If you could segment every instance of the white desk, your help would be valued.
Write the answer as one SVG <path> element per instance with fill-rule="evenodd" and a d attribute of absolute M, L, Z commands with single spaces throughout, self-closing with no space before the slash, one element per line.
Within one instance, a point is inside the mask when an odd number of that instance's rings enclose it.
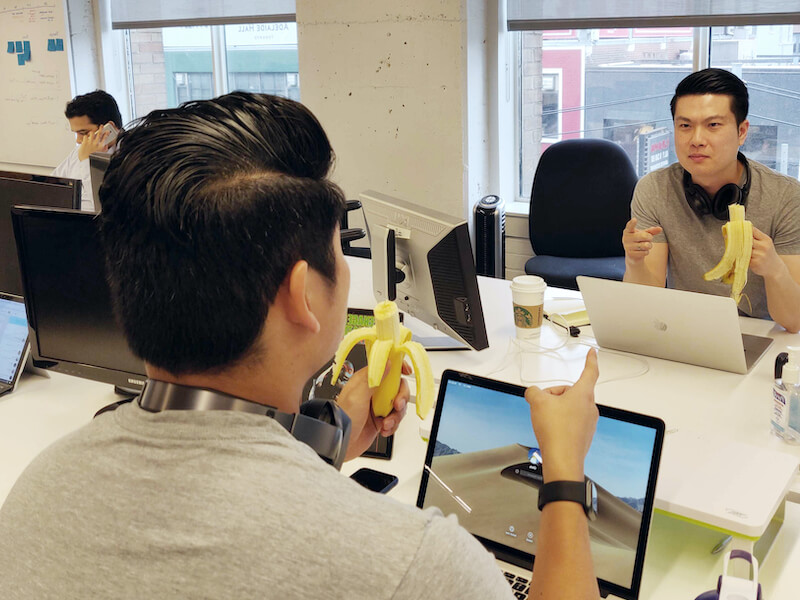
<path fill-rule="evenodd" d="M 790 343 L 799 343 L 800 336 L 788 334 L 764 321 L 741 319 L 744 332 L 772 335 L 776 342 L 749 375 L 743 376 L 649 358 L 639 359 L 600 354 L 601 377 L 596 392 L 597 402 L 662 417 L 670 430 L 713 430 L 741 441 L 800 457 L 800 448 L 786 445 L 769 435 L 770 386 L 775 355 Z M 50 378 L 25 375 L 15 393 L 0 397 L 0 500 L 4 499 L 17 477 L 36 454 L 58 438 L 89 421 L 96 410 L 118 399 L 110 386 L 53 373 Z M 448 367 L 524 384 L 556 379 L 575 381 L 581 369 L 587 347 L 573 341 L 553 354 L 538 354 L 525 361 L 523 372 L 513 364 L 504 364 L 513 330 L 508 281 L 480 278 L 481 292 L 491 346 L 486 350 L 430 353 L 435 377 Z M 714 587 L 722 566 L 722 556 L 709 553 L 722 536 L 714 531 L 656 513 L 651 531 L 640 598 L 656 600 L 692 599 L 701 592 Z M 767 598 L 798 598 L 800 574 L 800 505 L 787 503 L 785 523 L 759 575 Z M 397 474 L 401 482 L 390 494 L 408 503 L 415 503 L 426 447 L 418 436 L 419 422 L 411 409 L 396 436 L 393 460 L 359 459 L 346 464 L 343 470 L 347 475 L 363 465 Z M 350 306 L 373 307 L 368 261 L 349 259 L 353 273 Z M 554 347 L 562 343 L 565 336 L 546 325 L 541 338 L 542 345 Z M 643 360 L 650 366 L 647 373 L 636 378 L 623 379 L 643 370 Z M 554 296 L 575 295 L 558 291 Z"/>
<path fill-rule="evenodd" d="M 663 418 L 667 431 L 661 472 L 671 468 L 670 436 L 701 434 L 723 438 L 783 453 L 800 461 L 800 447 L 786 445 L 768 432 L 775 355 L 789 345 L 800 343 L 800 335 L 790 334 L 768 321 L 741 318 L 742 332 L 774 337 L 775 342 L 749 374 L 745 376 L 657 359 L 604 352 L 599 353 L 600 377 L 596 390 L 596 402 Z M 585 328 L 580 338 L 570 338 L 558 327 L 545 323 L 539 343 L 541 349 L 528 350 L 521 356 L 511 341 L 514 335 L 509 281 L 480 278 L 480 289 L 491 347 L 481 352 L 429 352 L 435 378 L 446 368 L 452 368 L 524 385 L 546 386 L 575 381 L 580 374 L 591 337 L 591 328 Z M 658 513 L 654 517 L 640 598 L 692 598 L 715 586 L 725 552 L 713 556 L 709 551 L 724 537 L 716 531 Z M 800 558 L 800 504 L 787 503 L 784 525 L 771 549 L 760 575 L 767 598 L 800 597 L 800 573 L 786 565 L 797 565 Z M 405 420 L 397 436 L 395 458 L 389 462 L 364 458 L 347 464 L 343 470 L 349 473 L 364 465 L 399 476 L 400 482 L 391 494 L 406 502 L 415 503 L 426 447 L 418 435 L 418 420 L 413 416 Z M 374 305 L 367 261 L 350 260 L 354 283 L 350 297 L 351 306 L 368 308 Z M 575 291 L 547 290 L 546 307 L 554 311 L 570 301 L 560 299 L 579 295 Z M 702 468 L 702 455 L 693 466 Z M 800 488 L 800 484 L 795 483 L 795 494 Z M 558 348 L 546 353 L 545 348 Z"/>

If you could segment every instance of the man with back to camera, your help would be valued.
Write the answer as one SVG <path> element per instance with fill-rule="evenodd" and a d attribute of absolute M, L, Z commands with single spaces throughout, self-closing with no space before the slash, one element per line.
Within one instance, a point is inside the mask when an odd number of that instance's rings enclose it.
<path fill-rule="evenodd" d="M 679 162 L 645 176 L 637 183 L 631 206 L 631 218 L 622 235 L 626 264 L 625 281 L 673 288 L 722 295 L 730 295 L 730 287 L 720 282 L 706 282 L 703 277 L 722 257 L 724 249 L 721 227 L 728 218 L 727 205 L 738 202 L 745 204 L 745 218 L 753 223 L 753 247 L 747 282 L 738 308 L 749 316 L 772 319 L 792 333 L 800 331 L 800 182 L 744 157 L 739 151 L 746 139 L 749 126 L 747 118 L 749 101 L 747 87 L 738 77 L 722 69 L 709 68 L 690 74 L 679 83 L 670 104 L 674 122 L 675 147 Z"/>
<path fill-rule="evenodd" d="M 65 115 L 68 119 L 71 131 L 76 134 L 76 146 L 64 160 L 53 171 L 51 175 L 81 180 L 82 185 L 81 211 L 95 211 L 92 192 L 89 157 L 91 153 L 109 151 L 116 143 L 111 131 L 104 131 L 103 127 L 109 123 L 117 130 L 122 129 L 122 118 L 117 103 L 111 95 L 101 89 L 89 93 L 77 96 L 66 105 Z"/>
<path fill-rule="evenodd" d="M 266 405 L 297 414 L 303 385 L 333 354 L 344 332 L 350 270 L 342 253 L 338 227 L 345 203 L 343 193 L 328 177 L 335 157 L 321 125 L 303 105 L 283 98 L 237 92 L 212 100 L 187 103 L 176 109 L 154 111 L 122 137 L 101 186 L 100 232 L 114 307 L 133 352 L 145 361 L 149 380 L 141 397 L 101 415 L 45 450 L 22 474 L 0 511 L 0 597 L 8 600 L 26 598 L 290 598 L 325 597 L 354 599 L 513 598 L 512 590 L 493 558 L 452 516 L 445 518 L 435 509 L 422 510 L 368 491 L 333 468 L 269 417 L 235 410 L 163 410 L 146 403 L 152 389 L 208 394 L 255 407 Z M 589 351 L 584 372 L 575 385 L 526 392 L 548 480 L 584 481 L 583 466 L 598 417 L 593 395 L 598 372 L 595 352 Z M 558 500 L 543 507 L 533 588 L 536 598 L 598 598 L 598 589 L 590 556 L 587 520 L 581 504 Z M 358 456 L 377 436 L 396 431 L 410 394 L 404 381 L 387 418 L 374 417 L 364 369 L 353 376 L 337 400 L 353 422 L 348 457 Z"/>

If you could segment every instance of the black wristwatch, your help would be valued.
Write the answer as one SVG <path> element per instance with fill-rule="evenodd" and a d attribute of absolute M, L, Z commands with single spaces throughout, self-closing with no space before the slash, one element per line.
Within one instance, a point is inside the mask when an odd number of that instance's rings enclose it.
<path fill-rule="evenodd" d="M 594 482 L 588 478 L 583 481 L 552 481 L 544 484 L 539 488 L 538 501 L 538 507 L 540 511 L 547 503 L 555 501 L 570 501 L 578 503 L 583 507 L 587 516 L 591 521 L 597 518 L 597 491 Z"/>

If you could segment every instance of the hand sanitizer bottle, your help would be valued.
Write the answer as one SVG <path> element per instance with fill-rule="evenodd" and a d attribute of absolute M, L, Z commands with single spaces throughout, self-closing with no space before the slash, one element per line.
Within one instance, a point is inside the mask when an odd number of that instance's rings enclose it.
<path fill-rule="evenodd" d="M 783 384 L 782 375 L 784 367 L 788 361 L 788 352 L 780 352 L 775 360 L 774 375 L 774 382 L 772 392 L 772 409 L 770 421 L 771 429 L 771 433 L 781 439 L 785 439 L 785 434 L 788 422 L 788 417 L 789 407 L 787 404 L 787 396 L 786 389 Z"/>
<path fill-rule="evenodd" d="M 800 444 L 800 347 L 788 347 L 788 361 L 783 370 L 782 377 L 782 383 L 785 390 L 785 394 L 786 402 L 785 409 L 788 414 L 784 434 L 784 440 L 789 443 L 794 444 Z"/>

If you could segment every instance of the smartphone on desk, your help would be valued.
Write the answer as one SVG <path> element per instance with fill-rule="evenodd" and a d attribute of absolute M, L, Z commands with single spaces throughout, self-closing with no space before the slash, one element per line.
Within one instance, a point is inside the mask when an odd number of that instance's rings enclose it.
<path fill-rule="evenodd" d="M 351 475 L 351 478 L 366 488 L 379 493 L 386 493 L 395 486 L 398 482 L 397 476 L 382 472 L 369 468 L 362 468 Z"/>

